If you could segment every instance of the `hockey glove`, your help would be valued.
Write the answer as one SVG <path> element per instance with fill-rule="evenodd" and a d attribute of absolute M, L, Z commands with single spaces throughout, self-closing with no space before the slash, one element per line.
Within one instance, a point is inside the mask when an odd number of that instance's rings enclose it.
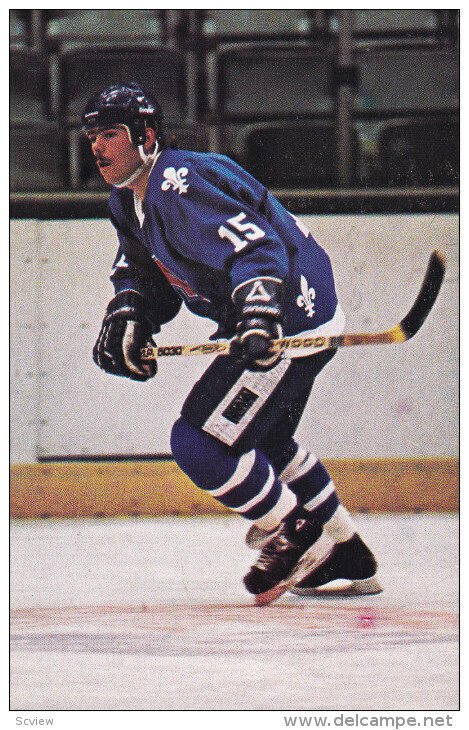
<path fill-rule="evenodd" d="M 234 291 L 232 296 L 238 315 L 238 322 L 236 330 L 236 336 L 231 345 L 230 354 L 244 362 L 251 369 L 261 369 L 269 370 L 277 363 L 281 356 L 281 351 L 273 351 L 272 346 L 273 339 L 282 338 L 282 284 L 280 280 L 268 278 L 258 278 L 239 285 Z"/>
<path fill-rule="evenodd" d="M 145 381 L 154 376 L 157 370 L 156 361 L 142 362 L 140 356 L 140 351 L 142 347 L 155 344 L 151 338 L 154 328 L 146 313 L 147 309 L 145 300 L 138 292 L 129 290 L 118 293 L 108 305 L 99 336 L 93 350 L 93 358 L 97 365 L 108 373 L 140 381 Z"/>

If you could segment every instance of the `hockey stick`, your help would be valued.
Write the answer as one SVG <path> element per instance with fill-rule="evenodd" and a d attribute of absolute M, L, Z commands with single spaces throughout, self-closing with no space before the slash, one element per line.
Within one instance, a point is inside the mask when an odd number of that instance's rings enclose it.
<path fill-rule="evenodd" d="M 274 341 L 272 350 L 296 349 L 307 349 L 309 354 L 313 354 L 317 350 L 364 345 L 375 345 L 401 343 L 411 339 L 420 329 L 436 301 L 445 273 L 445 257 L 442 251 L 435 250 L 431 255 L 421 288 L 413 305 L 405 317 L 396 325 L 390 329 L 383 332 L 370 333 L 347 334 L 336 336 L 297 337 L 296 336 L 286 337 Z M 188 344 L 146 347 L 141 350 L 142 360 L 151 360 L 163 356 L 215 355 L 229 355 L 230 341 L 220 341 L 197 344 Z"/>

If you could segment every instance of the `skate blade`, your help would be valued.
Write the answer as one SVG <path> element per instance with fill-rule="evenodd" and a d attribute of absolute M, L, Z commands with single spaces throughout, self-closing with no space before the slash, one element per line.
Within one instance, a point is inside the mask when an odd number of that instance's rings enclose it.
<path fill-rule="evenodd" d="M 323 586 L 305 588 L 294 586 L 291 589 L 291 593 L 301 596 L 312 597 L 348 597 L 379 594 L 384 590 L 376 575 L 367 579 L 357 579 L 355 580 L 339 579 Z"/>
<path fill-rule="evenodd" d="M 366 579 L 359 579 L 352 581 L 352 585 L 358 595 L 364 595 L 381 593 L 383 591 L 383 587 L 381 586 L 380 582 L 376 576 L 371 577 Z"/>
<path fill-rule="evenodd" d="M 255 596 L 255 605 L 259 607 L 266 606 L 270 604 L 277 599 L 286 592 L 289 588 L 288 582 L 283 582 L 278 584 L 268 591 L 262 593 Z"/>
<path fill-rule="evenodd" d="M 327 534 L 323 533 L 320 537 L 302 556 L 288 577 L 268 590 L 255 596 L 255 606 L 265 606 L 270 604 L 286 592 L 290 590 L 298 583 L 305 579 L 312 569 L 319 567 L 322 563 L 328 559 L 336 543 Z"/>

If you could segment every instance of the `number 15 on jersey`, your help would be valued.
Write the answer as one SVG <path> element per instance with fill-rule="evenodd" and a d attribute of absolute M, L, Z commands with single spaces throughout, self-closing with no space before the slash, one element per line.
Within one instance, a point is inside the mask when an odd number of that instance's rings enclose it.
<path fill-rule="evenodd" d="M 230 228 L 224 225 L 220 226 L 218 230 L 218 235 L 223 239 L 227 239 L 233 244 L 236 254 L 247 246 L 250 241 L 254 241 L 264 237 L 266 232 L 255 224 L 245 220 L 247 215 L 241 211 L 239 214 L 227 220 L 226 223 L 230 225 Z M 235 231 L 243 234 L 243 237 L 239 236 Z"/>

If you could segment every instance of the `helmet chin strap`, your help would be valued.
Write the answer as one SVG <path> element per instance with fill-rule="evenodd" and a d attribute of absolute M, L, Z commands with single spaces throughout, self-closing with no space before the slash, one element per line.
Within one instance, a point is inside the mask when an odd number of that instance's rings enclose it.
<path fill-rule="evenodd" d="M 147 170 L 152 168 L 159 154 L 159 146 L 157 141 L 155 139 L 155 147 L 153 151 L 147 154 L 144 149 L 144 144 L 138 145 L 138 149 L 142 164 L 138 166 L 133 173 L 123 181 L 113 185 L 117 188 L 122 188 L 127 186 L 137 179 Z M 129 135 L 129 139 L 131 139 L 130 131 L 126 125 L 121 125 L 125 127 Z"/>

